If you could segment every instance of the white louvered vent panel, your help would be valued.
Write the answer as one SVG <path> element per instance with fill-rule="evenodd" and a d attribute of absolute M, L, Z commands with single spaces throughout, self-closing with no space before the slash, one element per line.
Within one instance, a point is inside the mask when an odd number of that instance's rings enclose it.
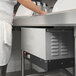
<path fill-rule="evenodd" d="M 70 51 L 73 51 L 73 40 L 72 42 L 73 38 L 73 31 L 68 29 L 64 29 L 64 31 L 62 27 L 62 29 L 58 29 L 52 28 L 51 29 L 47 29 L 47 34 L 46 32 L 47 37 L 46 41 L 47 39 L 47 43 L 48 47 L 47 45 L 47 51 L 49 51 L 49 53 L 47 53 L 47 57 L 49 57 L 51 59 L 58 59 L 65 58 L 69 57 L 73 55 L 73 52 Z"/>
<path fill-rule="evenodd" d="M 63 35 L 61 36 L 60 45 L 60 53 L 62 56 L 69 55 L 68 45 L 69 47 L 69 45 L 67 41 L 68 41 L 68 38 L 65 37 L 67 37 L 66 33 L 68 32 L 63 32 L 65 33 L 62 32 Z"/>
<path fill-rule="evenodd" d="M 58 39 L 56 39 L 55 35 L 54 37 L 52 33 L 51 40 L 51 56 L 59 56 L 59 44 Z"/>
<path fill-rule="evenodd" d="M 63 47 L 63 45 L 59 48 L 61 48 L 61 55 L 68 55 L 69 53 L 69 52 L 68 48 L 64 45 Z"/>
<path fill-rule="evenodd" d="M 59 53 L 51 53 L 51 56 L 59 56 Z"/>

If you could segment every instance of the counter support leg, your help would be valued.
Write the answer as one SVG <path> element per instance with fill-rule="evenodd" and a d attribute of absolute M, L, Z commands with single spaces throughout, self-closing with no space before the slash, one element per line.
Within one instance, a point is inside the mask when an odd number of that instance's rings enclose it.
<path fill-rule="evenodd" d="M 75 76 L 76 76 L 76 36 L 75 38 Z"/>
<path fill-rule="evenodd" d="M 74 47 L 75 53 L 75 68 L 74 71 L 75 69 L 74 73 L 75 71 L 75 76 L 76 76 L 76 27 L 74 27 L 74 33 L 75 45 L 75 49 Z"/>
<path fill-rule="evenodd" d="M 25 70 L 24 66 L 25 68 L 25 64 L 24 53 L 22 49 L 21 61 L 21 64 L 22 76 L 24 76 Z"/>

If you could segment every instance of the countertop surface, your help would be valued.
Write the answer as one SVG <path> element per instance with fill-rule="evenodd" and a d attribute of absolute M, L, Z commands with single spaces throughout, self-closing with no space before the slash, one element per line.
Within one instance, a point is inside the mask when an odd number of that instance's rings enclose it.
<path fill-rule="evenodd" d="M 36 16 L 29 16 L 31 17 L 25 16 L 20 16 L 16 17 L 18 16 L 14 17 L 13 26 L 16 27 L 42 27 L 55 26 L 76 26 L 76 9 L 72 9 L 74 10 L 70 10 L 61 12 L 51 13 L 46 14 L 48 15 Z"/>

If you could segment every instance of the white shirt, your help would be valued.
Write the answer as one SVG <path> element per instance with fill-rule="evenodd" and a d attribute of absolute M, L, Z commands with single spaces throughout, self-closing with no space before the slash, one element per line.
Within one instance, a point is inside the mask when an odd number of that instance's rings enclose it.
<path fill-rule="evenodd" d="M 76 0 L 57 0 L 56 4 L 54 5 L 53 12 L 58 12 L 68 10 L 76 9 Z"/>
<path fill-rule="evenodd" d="M 2 11 L 8 13 L 10 15 L 14 14 L 13 13 L 13 10 L 14 6 L 17 2 L 17 0 L 0 0 L 0 11 Z"/>
<path fill-rule="evenodd" d="M 17 0 L 0 0 L 0 66 L 4 66 L 4 65 L 8 64 L 11 54 L 11 50 L 12 40 L 12 26 L 11 26 L 13 18 L 12 19 L 14 5 L 16 4 Z"/>

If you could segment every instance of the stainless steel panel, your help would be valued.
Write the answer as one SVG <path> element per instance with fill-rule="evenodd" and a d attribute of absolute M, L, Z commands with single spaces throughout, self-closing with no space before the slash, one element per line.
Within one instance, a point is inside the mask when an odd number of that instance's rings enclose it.
<path fill-rule="evenodd" d="M 21 31 L 21 49 L 31 54 L 36 56 L 45 60 L 46 58 L 46 49 L 45 36 L 45 29 L 33 28 L 22 28 Z"/>

